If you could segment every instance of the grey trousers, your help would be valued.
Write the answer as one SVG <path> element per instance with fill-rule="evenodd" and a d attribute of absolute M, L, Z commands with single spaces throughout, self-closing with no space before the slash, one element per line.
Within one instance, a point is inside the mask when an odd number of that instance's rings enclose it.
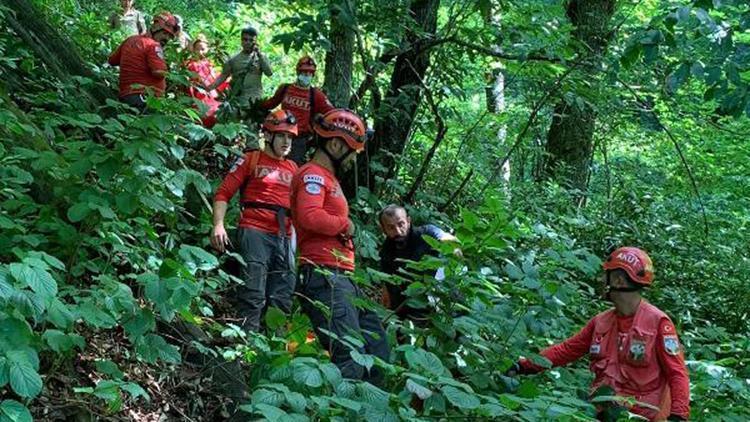
<path fill-rule="evenodd" d="M 363 379 L 375 385 L 382 384 L 384 374 L 375 366 L 370 372 L 354 361 L 350 354 L 351 349 L 376 356 L 387 362 L 390 360 L 390 351 L 382 324 L 378 315 L 366 309 L 357 308 L 354 304 L 355 300 L 365 296 L 344 271 L 328 268 L 334 274 L 327 275 L 320 273 L 312 265 L 303 265 L 300 269 L 302 280 L 300 290 L 305 297 L 302 302 L 302 309 L 310 319 L 321 343 L 331 354 L 331 360 L 341 371 L 343 377 L 353 379 Z M 363 340 L 364 346 L 360 347 L 342 342 L 348 335 Z M 326 330 L 336 335 L 340 340 L 333 339 L 320 329 Z M 324 305 L 323 309 L 313 302 L 319 302 Z"/>
<path fill-rule="evenodd" d="M 261 319 L 269 306 L 275 307 L 286 313 L 290 312 L 296 277 L 294 271 L 294 260 L 290 238 L 268 233 L 253 229 L 239 228 L 237 234 L 237 240 L 239 244 L 240 252 L 245 262 L 242 272 L 243 285 L 238 288 L 236 298 L 238 311 L 244 319 L 242 326 L 245 330 L 258 331 L 261 325 Z"/>

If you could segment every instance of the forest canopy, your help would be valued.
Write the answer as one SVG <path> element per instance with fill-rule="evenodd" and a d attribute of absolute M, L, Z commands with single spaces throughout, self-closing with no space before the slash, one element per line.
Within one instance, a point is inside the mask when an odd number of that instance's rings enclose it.
<path fill-rule="evenodd" d="M 120 69 L 107 61 L 129 34 L 111 20 L 121 12 L 121 2 L 25 0 L 1 0 L 0 5 L 0 365 L 0 422 L 40 420 L 225 420 L 237 409 L 236 420 L 593 420 L 610 395 L 588 398 L 592 375 L 585 360 L 553 369 L 539 351 L 567 339 L 612 304 L 603 297 L 603 260 L 619 246 L 634 246 L 649 252 L 656 277 L 643 296 L 668 315 L 679 333 L 690 378 L 690 420 L 742 421 L 750 419 L 750 255 L 750 4 L 745 0 L 382 0 L 226 1 L 142 0 L 133 3 L 147 28 L 163 10 L 179 16 L 187 44 L 172 41 L 163 47 L 166 80 L 163 95 L 146 95 L 142 113 L 118 100 Z M 237 139 L 251 142 L 259 135 L 243 120 L 222 119 L 224 94 L 216 94 L 217 122 L 206 125 L 207 108 L 190 93 L 196 77 L 187 67 L 194 39 L 206 39 L 207 58 L 220 73 L 225 62 L 243 49 L 242 30 L 250 25 L 257 30 L 257 47 L 274 71 L 263 77 L 262 98 L 270 98 L 280 85 L 296 81 L 298 60 L 309 55 L 318 65 L 311 83 L 337 108 L 349 108 L 363 118 L 369 129 L 365 148 L 350 171 L 338 174 L 353 220 L 356 267 L 353 278 L 365 296 L 356 305 L 380 317 L 391 349 L 389 361 L 351 349 L 356 364 L 385 373 L 382 385 L 344 378 L 316 337 L 297 296 L 289 314 L 270 307 L 260 333 L 244 331 L 229 300 L 241 279 L 237 252 L 219 253 L 211 247 L 211 198 L 242 151 Z M 433 224 L 456 236 L 458 244 L 426 240 L 438 253 L 408 265 L 417 278 L 383 273 L 379 264 L 383 233 L 379 212 L 390 203 L 404 204 L 414 225 Z M 416 307 L 429 310 L 426 320 L 414 325 L 380 303 L 382 286 L 409 282 L 406 294 Z M 508 372 L 522 355 L 549 371 L 515 378 Z M 226 224 L 235 229 L 241 212 L 236 200 L 229 205 Z M 628 419 L 622 409 L 611 420 Z"/>

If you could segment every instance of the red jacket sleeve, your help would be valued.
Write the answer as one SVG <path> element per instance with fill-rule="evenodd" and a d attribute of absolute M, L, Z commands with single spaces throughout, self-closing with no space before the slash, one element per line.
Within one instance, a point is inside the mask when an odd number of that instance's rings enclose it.
<path fill-rule="evenodd" d="M 566 365 L 577 360 L 587 354 L 589 350 L 594 329 L 594 323 L 592 318 L 578 333 L 561 343 L 544 349 L 540 354 L 551 361 L 553 367 Z M 545 369 L 537 365 L 526 359 L 522 359 L 518 362 L 523 368 L 524 372 L 534 373 L 543 371 Z"/>
<path fill-rule="evenodd" d="M 325 201 L 326 191 L 325 187 L 320 185 L 313 187 L 308 190 L 307 185 L 317 185 L 312 182 L 305 183 L 300 180 L 293 211 L 293 218 L 296 225 L 308 231 L 328 236 L 335 236 L 346 231 L 349 224 L 348 218 L 344 216 L 330 214 L 322 207 Z"/>
<path fill-rule="evenodd" d="M 167 71 L 167 66 L 163 58 L 163 51 L 161 47 L 157 45 L 152 45 L 154 46 L 149 46 L 146 50 L 146 56 L 149 69 L 153 72 L 156 71 Z"/>
<path fill-rule="evenodd" d="M 682 417 L 688 420 L 690 411 L 690 402 L 689 379 L 682 349 L 673 323 L 665 317 L 660 323 L 659 333 L 656 346 L 657 355 L 661 368 L 665 371 L 670 389 L 671 397 L 671 413 Z"/>
<path fill-rule="evenodd" d="M 252 162 L 251 155 L 253 153 L 247 153 L 233 166 L 218 188 L 214 198 L 215 202 L 221 201 L 228 202 L 242 185 L 249 176 L 252 170 L 250 167 Z"/>
<path fill-rule="evenodd" d="M 331 103 L 325 94 L 319 89 L 314 89 L 314 97 L 315 95 L 314 101 L 315 111 L 314 109 L 311 117 L 317 114 L 324 114 L 329 111 L 335 108 Z"/>
<path fill-rule="evenodd" d="M 261 103 L 261 107 L 270 110 L 278 106 L 282 102 L 283 98 L 284 89 L 285 85 L 281 84 L 277 89 L 272 97 L 265 100 Z"/>
<path fill-rule="evenodd" d="M 120 65 L 121 57 L 121 52 L 122 46 L 122 42 L 115 51 L 110 55 L 108 59 L 108 63 L 113 66 L 118 66 Z"/>

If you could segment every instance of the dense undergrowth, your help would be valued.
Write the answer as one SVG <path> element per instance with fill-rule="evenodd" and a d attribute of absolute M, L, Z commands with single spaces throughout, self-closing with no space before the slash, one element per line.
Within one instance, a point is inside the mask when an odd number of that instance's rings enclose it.
<path fill-rule="evenodd" d="M 205 204 L 232 154 L 231 140 L 242 129 L 237 125 L 219 125 L 211 132 L 196 125 L 188 103 L 171 97 L 153 102 L 155 113 L 138 117 L 113 100 L 89 109 L 78 100 L 78 87 L 48 78 L 39 64 L 10 33 L 0 34 L 0 75 L 13 71 L 24 75 L 24 88 L 4 86 L 0 92 L 0 347 L 0 421 L 50 420 L 87 412 L 103 417 L 150 420 L 164 413 L 176 419 L 213 420 L 224 415 L 223 400 L 202 382 L 204 374 L 187 361 L 190 354 L 243 360 L 253 392 L 242 410 L 272 420 L 425 420 L 459 418 L 513 420 L 592 420 L 595 408 L 586 401 L 590 376 L 583 363 L 518 380 L 503 375 L 519 355 L 534 357 L 538 349 L 566 337 L 607 304 L 599 298 L 601 257 L 614 245 L 637 244 L 653 254 L 658 281 L 647 297 L 671 315 L 682 335 L 690 368 L 694 420 L 747 420 L 750 416 L 750 369 L 748 259 L 748 145 L 730 134 L 703 126 L 705 141 L 691 147 L 690 156 L 701 158 L 696 170 L 709 230 L 705 232 L 699 205 L 668 145 L 660 143 L 646 155 L 623 146 L 610 152 L 608 164 L 594 167 L 587 206 L 577 207 L 573 194 L 553 183 L 518 182 L 507 190 L 496 189 L 475 203 L 470 192 L 444 213 L 434 211 L 446 195 L 422 195 L 413 214 L 419 221 L 435 221 L 454 230 L 461 240 L 465 258 L 432 258 L 417 265 L 426 269 L 445 268 L 444 280 L 427 277 L 410 288 L 416 300 L 424 302 L 427 293 L 437 300 L 436 310 L 427 328 L 406 327 L 375 302 L 362 303 L 383 315 L 393 348 L 392 363 L 355 353 L 355 359 L 366 367 L 379 366 L 388 374 L 383 388 L 343 379 L 316 342 L 305 343 L 309 322 L 297 309 L 288 317 L 272 311 L 265 320 L 273 335 L 245 335 L 234 325 L 225 295 L 238 280 L 229 274 L 226 256 L 217 258 L 208 248 L 209 215 Z M 358 227 L 359 281 L 375 292 L 386 277 L 374 270 L 380 236 L 373 214 L 388 201 L 362 188 L 352 205 Z M 185 342 L 165 327 L 177 324 L 197 326 L 208 335 L 201 341 Z M 398 327 L 412 331 L 412 344 L 394 345 Z M 101 43 L 91 41 L 85 54 L 100 58 Z M 628 138 L 636 128 L 619 128 L 616 136 Z M 726 123 L 740 132 L 748 122 Z M 111 82 L 112 73 L 104 70 L 100 77 Z"/>

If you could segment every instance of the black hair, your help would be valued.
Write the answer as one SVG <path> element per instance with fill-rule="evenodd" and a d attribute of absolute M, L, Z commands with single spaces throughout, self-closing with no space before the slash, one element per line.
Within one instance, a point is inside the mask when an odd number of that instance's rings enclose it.
<path fill-rule="evenodd" d="M 248 27 L 243 28 L 241 32 L 241 35 L 249 34 L 249 35 L 258 37 L 258 33 L 257 29 L 251 26 L 246 26 Z"/>

